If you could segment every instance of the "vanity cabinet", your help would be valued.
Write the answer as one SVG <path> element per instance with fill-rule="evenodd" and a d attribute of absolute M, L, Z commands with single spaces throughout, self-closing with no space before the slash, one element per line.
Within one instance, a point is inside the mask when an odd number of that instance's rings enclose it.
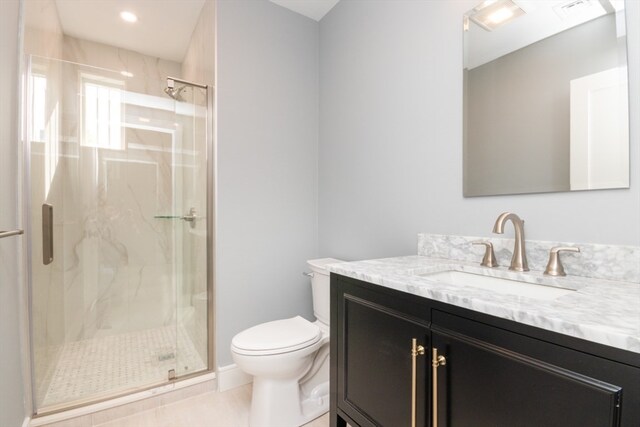
<path fill-rule="evenodd" d="M 432 346 L 446 358 L 446 365 L 438 367 L 438 379 L 433 384 L 434 393 L 438 394 L 438 426 L 511 426 L 528 427 L 551 426 L 608 427 L 618 426 L 621 406 L 622 387 L 597 379 L 605 377 L 604 371 L 614 369 L 610 361 L 594 359 L 578 352 L 569 352 L 566 358 L 548 357 L 548 353 L 567 350 L 550 347 L 544 352 L 530 351 L 530 347 L 546 344 L 533 341 L 516 344 L 517 337 L 511 337 L 509 332 L 498 330 L 487 325 L 435 311 L 432 324 Z"/>
<path fill-rule="evenodd" d="M 410 425 L 414 416 L 418 425 L 425 425 L 426 408 L 422 405 L 416 405 L 418 401 L 423 402 L 427 400 L 426 391 L 427 368 L 423 362 L 429 338 L 429 329 L 424 323 L 389 306 L 355 297 L 346 296 L 344 303 L 343 320 L 345 324 L 342 351 L 344 366 L 342 382 L 349 386 L 342 389 L 342 401 L 352 409 L 358 420 L 360 426 L 387 425 Z M 393 396 L 390 400 L 390 391 Z"/>
<path fill-rule="evenodd" d="M 640 355 L 573 338 L 349 278 L 331 274 L 331 426 L 369 426 L 494 427 L 580 427 L 640 427 Z M 413 351 L 413 339 L 424 348 L 424 352 Z"/>

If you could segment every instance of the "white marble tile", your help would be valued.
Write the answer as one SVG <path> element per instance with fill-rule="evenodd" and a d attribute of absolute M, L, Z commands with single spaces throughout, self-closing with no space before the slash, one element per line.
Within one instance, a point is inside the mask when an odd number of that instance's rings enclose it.
<path fill-rule="evenodd" d="M 332 272 L 362 280 L 389 288 L 518 322 L 567 335 L 634 352 L 640 353 L 640 286 L 636 283 L 580 277 L 552 278 L 545 276 L 540 272 L 514 273 L 503 267 L 491 269 L 481 267 L 475 262 L 428 258 L 424 256 L 401 257 L 329 265 L 328 269 Z M 543 284 L 576 290 L 569 294 L 550 300 L 531 298 L 505 293 L 498 293 L 467 286 L 454 286 L 418 275 L 442 270 L 457 270 Z"/>
<path fill-rule="evenodd" d="M 216 35 L 215 30 L 215 0 L 207 0 L 202 9 L 182 64 L 182 77 L 187 80 L 204 84 L 211 85 L 215 85 L 215 39 Z"/>
<path fill-rule="evenodd" d="M 127 90 L 134 92 L 166 97 L 163 93 L 167 76 L 179 76 L 181 72 L 181 64 L 176 62 L 157 58 L 145 55 L 133 51 L 64 35 L 64 59 L 68 61 L 119 72 L 124 71 L 131 73 L 132 77 L 119 76 L 126 82 Z"/>
<path fill-rule="evenodd" d="M 59 19 L 55 0 L 25 0 L 24 19 L 25 30 L 24 33 L 24 52 L 28 54 L 51 58 L 61 59 L 63 54 L 63 30 Z"/>

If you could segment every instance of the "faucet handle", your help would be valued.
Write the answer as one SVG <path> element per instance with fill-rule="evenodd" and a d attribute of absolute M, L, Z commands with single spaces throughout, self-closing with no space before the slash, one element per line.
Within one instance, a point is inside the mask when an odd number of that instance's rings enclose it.
<path fill-rule="evenodd" d="M 544 272 L 545 275 L 556 276 L 566 276 L 563 266 L 561 262 L 559 253 L 562 251 L 571 252 L 580 252 L 580 249 L 577 247 L 563 247 L 559 246 L 557 247 L 552 247 L 550 251 L 548 263 Z"/>
<path fill-rule="evenodd" d="M 479 240 L 475 241 L 472 241 L 471 244 L 476 245 L 485 245 L 485 253 L 481 263 L 482 266 L 489 267 L 497 267 L 499 266 L 497 262 L 493 248 L 493 244 L 488 241 Z"/>

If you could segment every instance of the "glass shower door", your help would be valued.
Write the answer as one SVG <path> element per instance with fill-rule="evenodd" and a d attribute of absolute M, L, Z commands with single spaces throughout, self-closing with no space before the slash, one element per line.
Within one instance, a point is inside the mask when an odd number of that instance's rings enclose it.
<path fill-rule="evenodd" d="M 206 139 L 200 128 L 206 124 L 198 93 L 185 90 L 182 99 L 173 99 L 164 93 L 165 81 L 151 82 L 116 72 L 58 60 L 30 57 L 27 76 L 26 113 L 27 180 L 30 191 L 29 211 L 31 314 L 34 399 L 38 413 L 53 411 L 165 383 L 171 378 L 207 368 L 206 321 L 203 335 L 198 308 L 201 289 L 206 293 L 206 248 L 206 190 Z"/>
<path fill-rule="evenodd" d="M 176 143 L 174 163 L 174 186 L 181 189 L 173 200 L 173 211 L 181 221 L 174 221 L 174 246 L 176 263 L 175 286 L 177 306 L 176 325 L 177 348 L 176 357 L 176 376 L 183 376 L 207 369 L 208 359 L 208 306 L 207 269 L 209 265 L 207 245 L 207 162 L 208 156 L 206 140 L 208 128 L 207 103 L 207 88 L 190 84 L 169 78 L 169 87 L 173 86 L 175 95 Z"/>

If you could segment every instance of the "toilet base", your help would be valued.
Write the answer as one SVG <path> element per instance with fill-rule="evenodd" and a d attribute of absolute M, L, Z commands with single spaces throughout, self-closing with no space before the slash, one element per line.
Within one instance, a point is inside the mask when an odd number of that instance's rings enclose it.
<path fill-rule="evenodd" d="M 298 381 L 284 381 L 264 380 L 255 376 L 254 378 L 249 425 L 253 427 L 296 427 L 301 426 L 329 411 L 329 385 L 328 381 L 315 387 L 308 396 L 302 396 Z"/>
<path fill-rule="evenodd" d="M 304 399 L 302 403 L 303 413 L 303 420 L 301 424 L 305 424 L 316 418 L 320 417 L 329 411 L 329 382 L 327 381 L 314 388 L 310 396 Z"/>

